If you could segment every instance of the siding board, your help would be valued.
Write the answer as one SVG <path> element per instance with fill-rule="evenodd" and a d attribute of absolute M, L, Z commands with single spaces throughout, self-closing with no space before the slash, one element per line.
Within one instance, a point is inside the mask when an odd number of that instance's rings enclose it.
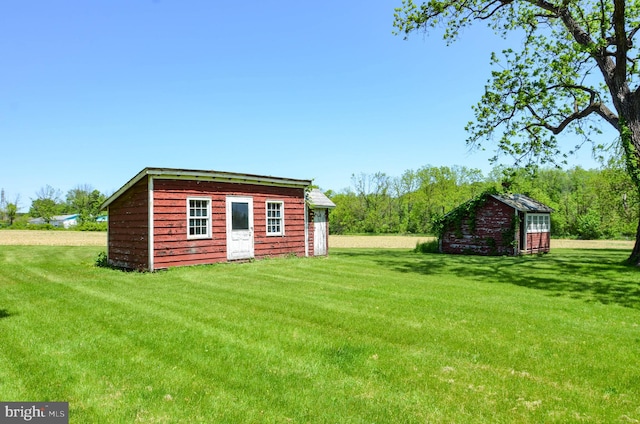
<path fill-rule="evenodd" d="M 304 255 L 304 190 L 300 188 L 287 188 L 217 182 L 178 180 L 154 180 L 154 263 L 156 268 L 219 262 L 227 260 L 226 242 L 226 196 L 249 196 L 253 198 L 254 254 L 256 258 L 291 254 Z M 187 197 L 203 197 L 211 199 L 211 239 L 188 240 L 187 235 Z M 266 201 L 284 201 L 285 235 L 276 237 L 266 236 Z"/>
<path fill-rule="evenodd" d="M 114 266 L 130 269 L 148 269 L 148 178 L 143 178 L 114 201 L 109 207 L 108 236 L 108 261 Z"/>

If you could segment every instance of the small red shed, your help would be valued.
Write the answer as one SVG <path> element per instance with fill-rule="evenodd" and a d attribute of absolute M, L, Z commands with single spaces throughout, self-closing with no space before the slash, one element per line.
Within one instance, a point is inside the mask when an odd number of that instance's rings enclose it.
<path fill-rule="evenodd" d="M 120 268 L 151 271 L 176 266 L 201 264 L 284 255 L 311 256 L 328 252 L 314 252 L 314 231 L 309 231 L 309 223 L 313 221 L 313 213 L 307 202 L 311 181 L 295 179 L 224 172 L 160 168 L 145 168 L 106 200 L 102 207 L 108 210 L 108 248 L 107 255 L 109 264 Z"/>
<path fill-rule="evenodd" d="M 542 253 L 547 253 L 550 249 L 550 215 L 553 210 L 549 207 L 529 197 L 519 194 L 497 194 L 485 193 L 459 206 L 444 217 L 440 241 L 440 252 L 447 253 L 491 255 L 512 255 Z"/>

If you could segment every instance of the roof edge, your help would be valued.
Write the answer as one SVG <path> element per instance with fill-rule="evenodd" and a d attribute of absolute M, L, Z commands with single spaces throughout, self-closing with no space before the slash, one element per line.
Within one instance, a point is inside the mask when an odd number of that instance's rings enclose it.
<path fill-rule="evenodd" d="M 307 198 L 306 200 L 308 205 L 313 208 L 324 208 L 331 209 L 336 207 L 335 203 L 328 198 L 321 190 L 315 188 L 307 193 Z"/>
<path fill-rule="evenodd" d="M 554 212 L 554 209 L 528 196 L 521 194 L 502 195 L 500 194 L 490 194 L 490 196 L 504 204 L 517 210 L 520 212 L 531 213 L 550 213 Z M 531 203 L 528 205 L 525 203 Z"/>
<path fill-rule="evenodd" d="M 232 172 L 197 170 L 192 170 L 173 168 L 159 168 L 147 167 L 138 173 L 113 194 L 101 205 L 100 210 L 104 210 L 114 201 L 130 188 L 146 176 L 148 176 L 159 179 L 174 179 L 225 182 L 239 184 L 243 183 L 248 184 L 297 188 L 306 188 L 312 184 L 312 180 L 306 180 L 249 174 L 236 173 Z"/>
<path fill-rule="evenodd" d="M 498 194 L 490 191 L 486 191 L 466 201 L 461 203 L 443 216 L 442 219 L 446 219 L 459 209 L 468 204 L 477 200 L 486 199 L 490 197 L 503 204 L 518 211 L 528 213 L 551 213 L 555 211 L 546 205 L 525 195 L 519 194 Z M 527 208 L 522 205 L 519 205 L 512 199 L 508 196 L 516 196 L 516 198 L 524 198 L 529 200 L 534 203 L 536 207 L 533 209 Z"/>

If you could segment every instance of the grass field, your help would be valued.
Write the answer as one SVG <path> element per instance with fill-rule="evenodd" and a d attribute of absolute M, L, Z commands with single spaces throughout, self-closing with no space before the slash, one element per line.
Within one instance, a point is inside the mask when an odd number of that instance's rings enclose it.
<path fill-rule="evenodd" d="M 69 401 L 71 423 L 265 423 L 426 423 L 639 422 L 640 413 L 640 271 L 620 265 L 629 252 L 622 250 L 558 250 L 542 257 L 492 258 L 415 254 L 403 249 L 334 249 L 328 258 L 293 258 L 173 269 L 156 273 L 126 273 L 92 266 L 101 247 L 1 246 L 0 261 L 0 401 Z"/>

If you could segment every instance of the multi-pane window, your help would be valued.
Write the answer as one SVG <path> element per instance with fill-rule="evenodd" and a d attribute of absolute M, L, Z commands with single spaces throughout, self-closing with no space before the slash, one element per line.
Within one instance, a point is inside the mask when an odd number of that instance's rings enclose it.
<path fill-rule="evenodd" d="M 188 198 L 188 238 L 209 238 L 211 235 L 211 200 L 208 198 Z"/>
<path fill-rule="evenodd" d="M 267 223 L 267 235 L 284 235 L 284 213 L 283 202 L 275 202 L 271 201 L 266 203 Z"/>
<path fill-rule="evenodd" d="M 550 232 L 550 214 L 527 214 L 527 232 L 531 233 Z"/>

